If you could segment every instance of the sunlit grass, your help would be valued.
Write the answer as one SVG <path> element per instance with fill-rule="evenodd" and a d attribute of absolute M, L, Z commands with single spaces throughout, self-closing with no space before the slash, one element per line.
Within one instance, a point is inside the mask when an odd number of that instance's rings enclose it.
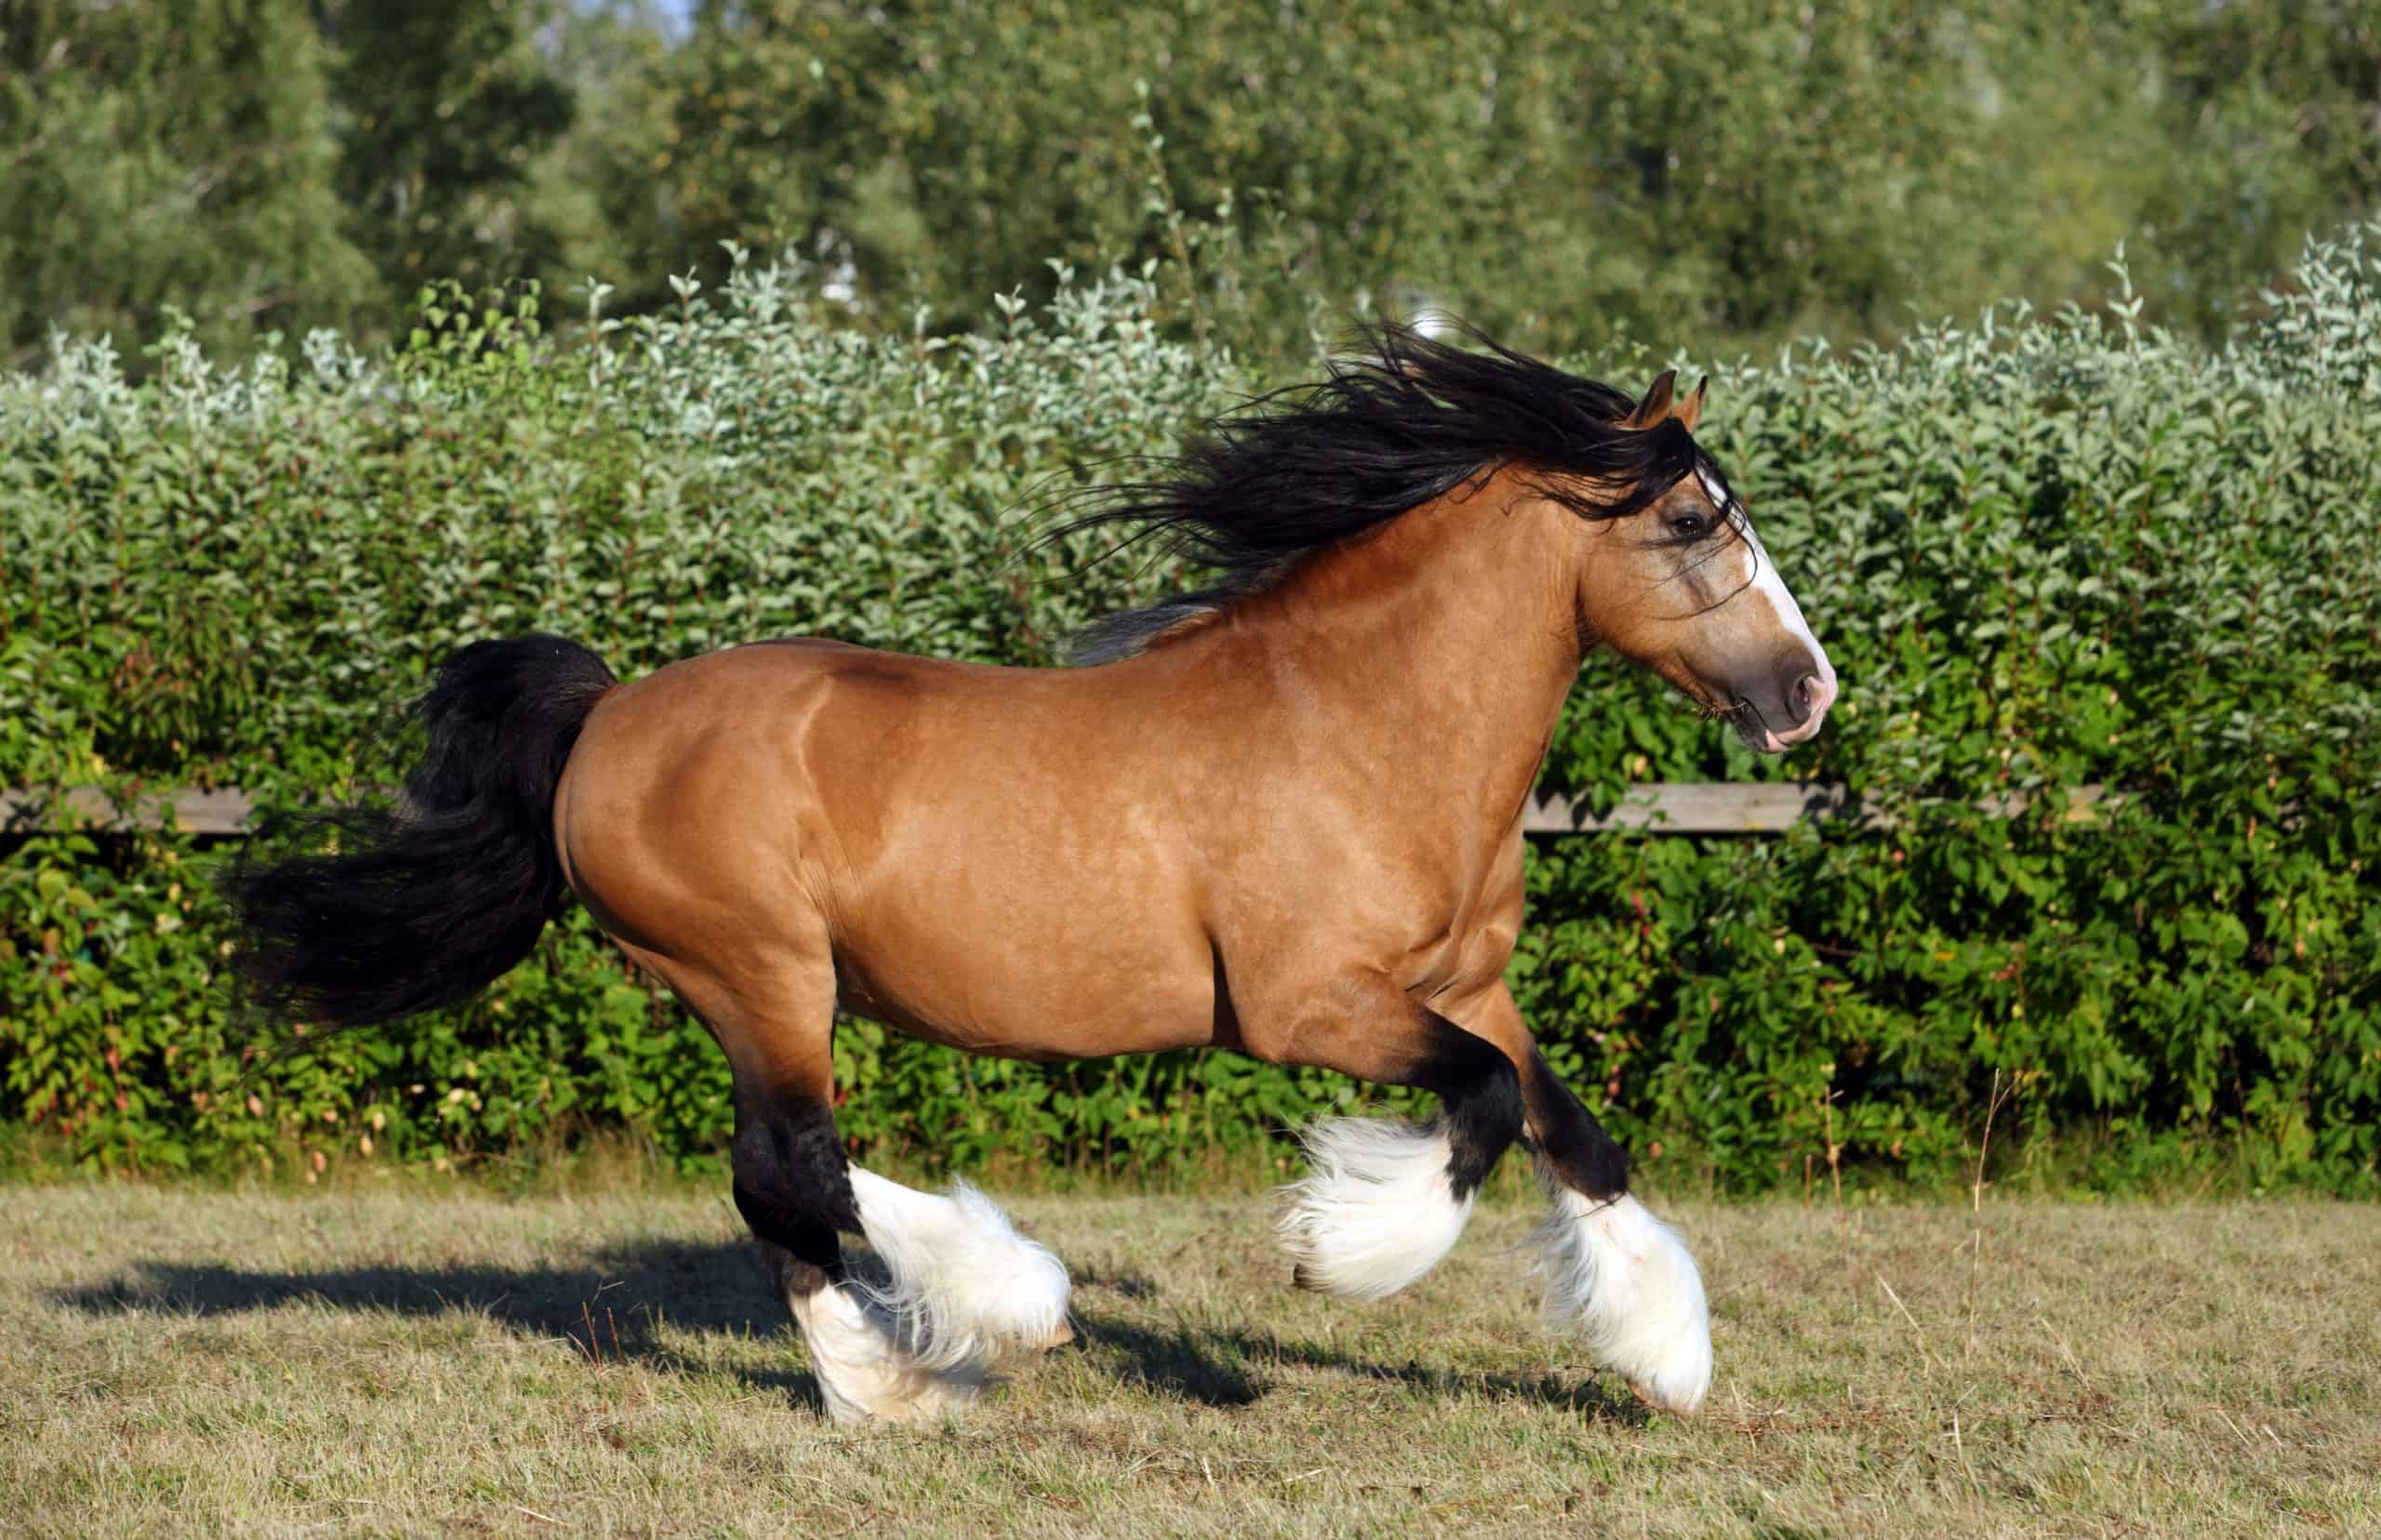
<path fill-rule="evenodd" d="M 496 1198 L 461 1191 L 301 1196 L 57 1185 L 7 1190 L 0 1238 L 0 1528 L 55 1534 L 216 1531 L 859 1533 L 1545 1531 L 1754 1533 L 2258 1533 L 2381 1526 L 2381 1372 L 2372 1306 L 2381 1295 L 2381 1210 L 2307 1203 L 2133 1207 L 1987 1204 L 1978 1222 L 1962 1207 L 1911 1207 L 1681 1206 L 1713 1291 L 1720 1377 L 1704 1418 L 1653 1417 L 1536 1325 L 1521 1242 L 1533 1214 L 1520 1203 L 1488 1206 L 1448 1264 L 1400 1300 L 1364 1308 L 1296 1294 L 1266 1241 L 1260 1201 L 1055 1195 L 1016 1208 L 1075 1268 L 1081 1344 L 1041 1361 L 954 1424 L 849 1432 L 827 1425 L 780 1306 L 765 1292 L 724 1190 Z"/>

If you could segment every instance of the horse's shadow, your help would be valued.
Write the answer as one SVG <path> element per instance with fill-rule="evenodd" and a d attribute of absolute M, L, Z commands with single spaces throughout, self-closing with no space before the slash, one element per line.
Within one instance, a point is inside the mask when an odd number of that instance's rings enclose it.
<path fill-rule="evenodd" d="M 518 1268 L 469 1264 L 415 1267 L 390 1265 L 297 1271 L 252 1270 L 220 1263 L 146 1261 L 106 1281 L 53 1292 L 51 1299 L 66 1308 L 98 1316 L 147 1310 L 213 1319 L 302 1304 L 361 1314 L 379 1312 L 411 1318 L 477 1315 L 525 1337 L 569 1340 L 592 1365 L 629 1361 L 671 1374 L 729 1373 L 753 1387 L 818 1407 L 817 1380 L 797 1363 L 788 1314 L 765 1281 L 749 1243 L 649 1238 L 594 1249 L 583 1262 Z M 1251 1406 L 1272 1392 L 1283 1367 L 1322 1370 L 1443 1395 L 1470 1392 L 1532 1402 L 1635 1427 L 1646 1417 L 1639 1403 L 1591 1380 L 1455 1370 L 1411 1361 L 1390 1364 L 1320 1343 L 1186 1322 L 1147 1324 L 1103 1307 L 1108 1294 L 1121 1303 L 1152 1298 L 1158 1286 L 1137 1275 L 1111 1278 L 1081 1270 L 1073 1316 L 1082 1364 L 1118 1384 L 1219 1409 Z M 783 1346 L 788 1366 L 776 1371 L 703 1350 L 725 1338 L 774 1341 Z"/>
<path fill-rule="evenodd" d="M 203 1318 L 231 1316 L 301 1304 L 354 1313 L 421 1318 L 478 1315 L 525 1337 L 568 1340 L 592 1365 L 632 1361 L 675 1374 L 725 1369 L 752 1385 L 819 1405 L 816 1378 L 795 1366 L 787 1311 L 769 1288 L 750 1244 L 652 1238 L 594 1248 L 580 1262 L 518 1268 L 453 1263 L 436 1266 L 385 1265 L 291 1271 L 252 1270 L 220 1263 L 144 1261 L 109 1281 L 52 1293 L 55 1303 L 89 1315 L 153 1311 Z M 785 1340 L 789 1359 L 783 1372 L 713 1362 L 699 1348 L 730 1337 Z M 695 1352 L 672 1343 L 672 1334 L 698 1338 Z"/>
<path fill-rule="evenodd" d="M 1310 1341 L 1277 1341 L 1233 1332 L 1208 1335 L 1257 1361 L 1336 1372 L 1351 1377 L 1395 1384 L 1441 1399 L 1469 1392 L 1492 1400 L 1524 1401 L 1574 1414 L 1590 1421 L 1607 1421 L 1631 1427 L 1645 1426 L 1651 1414 L 1645 1405 L 1627 1393 L 1616 1393 L 1599 1380 L 1571 1380 L 1560 1374 L 1462 1370 L 1409 1360 L 1402 1363 L 1385 1362 Z"/>

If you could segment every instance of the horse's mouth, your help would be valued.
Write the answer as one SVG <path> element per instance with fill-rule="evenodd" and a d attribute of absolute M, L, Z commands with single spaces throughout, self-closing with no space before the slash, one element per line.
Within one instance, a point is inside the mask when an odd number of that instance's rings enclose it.
<path fill-rule="evenodd" d="M 1697 690 L 1685 691 L 1706 716 L 1727 723 L 1748 747 L 1757 753 L 1771 755 L 1782 753 L 1792 745 L 1770 729 L 1759 709 L 1749 699 L 1739 697 L 1730 703 L 1723 704 L 1707 698 Z"/>
<path fill-rule="evenodd" d="M 1736 729 L 1741 740 L 1755 752 L 1769 755 L 1783 753 L 1791 745 L 1769 728 L 1760 710 L 1748 700 L 1739 700 L 1736 705 L 1722 713 Z"/>

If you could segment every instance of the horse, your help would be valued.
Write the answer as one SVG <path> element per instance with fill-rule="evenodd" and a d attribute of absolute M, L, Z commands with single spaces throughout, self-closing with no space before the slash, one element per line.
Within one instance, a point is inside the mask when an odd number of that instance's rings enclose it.
<path fill-rule="evenodd" d="M 1170 542 L 1217 580 L 1094 627 L 1072 668 L 1006 668 L 898 655 L 819 638 L 760 642 L 688 658 L 624 684 L 590 649 L 552 635 L 474 642 L 450 656 L 410 711 L 419 755 L 397 802 L 297 815 L 302 854 L 244 860 L 227 881 L 243 933 L 235 962 L 268 1009 L 326 1027 L 395 1021 L 472 995 L 524 958 L 570 900 L 703 1022 L 732 1069 L 732 1197 L 806 1343 L 826 1411 L 843 1422 L 936 1414 L 969 1401 L 997 1365 L 1067 1338 L 1068 1271 L 975 1188 L 919 1192 L 854 1164 L 836 1129 L 830 1041 L 841 1010 L 966 1053 L 1049 1061 L 1204 1047 L 1435 1094 L 1430 1119 L 1330 1118 L 1303 1131 L 1307 1174 L 1284 1190 L 1276 1229 L 1298 1287 L 1371 1302 L 1426 1275 L 1461 1236 L 1481 1187 L 1510 1145 L 1525 1140 L 1550 1199 L 1537 1237 L 1551 1321 L 1656 1409 L 1697 1411 L 1712 1371 L 1706 1293 L 1691 1252 L 1629 1191 L 1629 1157 L 1541 1055 L 1503 979 L 1523 917 L 1523 808 L 1588 652 L 1606 647 L 1655 672 L 1765 754 L 1811 738 L 1838 693 L 1837 676 L 1719 466 L 1695 441 L 1706 387 L 1680 396 L 1666 371 L 1638 398 L 1470 336 L 1470 346 L 1383 326 L 1309 384 L 1230 410 L 1148 479 L 1087 492 L 1067 528 L 1119 527 Z M 844 1237 L 863 1238 L 879 1262 L 865 1277 L 845 1255 Z"/>

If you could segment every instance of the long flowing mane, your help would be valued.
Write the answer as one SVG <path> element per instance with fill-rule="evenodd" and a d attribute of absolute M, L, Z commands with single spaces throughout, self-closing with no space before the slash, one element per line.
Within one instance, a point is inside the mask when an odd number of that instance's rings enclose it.
<path fill-rule="evenodd" d="M 1584 517 L 1615 517 L 1635 512 L 1696 468 L 1698 453 L 1688 431 L 1673 419 L 1647 431 L 1621 427 L 1637 403 L 1621 392 L 1508 350 L 1467 327 L 1479 351 L 1451 346 L 1406 327 L 1387 324 L 1360 332 L 1361 352 L 1331 360 L 1324 378 L 1264 394 L 1206 424 L 1207 432 L 1150 479 L 1093 489 L 1063 504 L 1073 515 L 1059 532 L 1127 526 L 1126 546 L 1151 539 L 1216 572 L 1207 586 L 1099 620 L 1074 638 L 1069 651 L 1078 664 L 1106 663 L 1142 651 L 1179 627 L 1272 585 L 1302 557 L 1388 521 L 1502 466 L 1516 466 L 1542 478 L 1543 491 Z"/>

